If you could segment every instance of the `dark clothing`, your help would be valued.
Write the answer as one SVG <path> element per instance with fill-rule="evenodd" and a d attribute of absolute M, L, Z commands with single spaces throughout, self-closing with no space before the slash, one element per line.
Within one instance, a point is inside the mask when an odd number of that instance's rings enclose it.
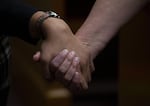
<path fill-rule="evenodd" d="M 6 89 L 0 90 L 0 106 L 6 106 L 7 102 L 7 99 L 9 91 L 9 87 L 4 88 Z"/>
<path fill-rule="evenodd" d="M 33 42 L 33 40 L 29 34 L 29 23 L 30 19 L 34 12 L 35 13 L 37 11 L 36 9 L 28 5 L 26 5 L 20 2 L 21 1 L 13 0 L 0 0 L 0 33 L 1 35 L 5 35 L 16 36 L 24 40 L 29 42 Z"/>
<path fill-rule="evenodd" d="M 37 11 L 36 9 L 31 7 L 32 6 L 26 5 L 24 4 L 19 1 L 13 0 L 0 0 L 0 106 L 5 106 L 6 104 L 7 97 L 8 93 L 8 73 L 8 63 L 10 55 L 11 55 L 11 51 L 10 46 L 8 42 L 8 36 L 16 36 L 30 43 L 36 43 L 34 42 L 38 40 L 36 40 L 32 39 L 29 33 L 29 22 L 32 15 Z"/>
<path fill-rule="evenodd" d="M 6 106 L 7 98 L 9 89 L 8 78 L 8 67 L 9 59 L 11 54 L 11 50 L 8 40 L 9 40 L 7 36 L 5 35 L 1 35 L 0 38 L 0 106 Z"/>

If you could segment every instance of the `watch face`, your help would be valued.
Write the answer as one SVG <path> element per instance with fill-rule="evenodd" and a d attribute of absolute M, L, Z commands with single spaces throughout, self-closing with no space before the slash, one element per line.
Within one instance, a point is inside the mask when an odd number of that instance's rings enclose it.
<path fill-rule="evenodd" d="M 49 16 L 51 17 L 60 18 L 60 16 L 56 13 L 52 11 L 48 11 Z"/>

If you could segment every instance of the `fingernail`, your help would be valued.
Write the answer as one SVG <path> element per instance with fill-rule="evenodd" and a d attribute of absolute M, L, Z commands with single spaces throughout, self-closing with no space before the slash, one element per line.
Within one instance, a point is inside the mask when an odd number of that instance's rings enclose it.
<path fill-rule="evenodd" d="M 74 51 L 71 51 L 69 55 L 72 57 L 76 54 L 75 53 Z"/>
<path fill-rule="evenodd" d="M 65 55 L 69 52 L 67 49 L 64 49 L 63 52 L 64 56 Z"/>
<path fill-rule="evenodd" d="M 79 57 L 75 57 L 74 60 L 76 63 L 79 63 Z"/>

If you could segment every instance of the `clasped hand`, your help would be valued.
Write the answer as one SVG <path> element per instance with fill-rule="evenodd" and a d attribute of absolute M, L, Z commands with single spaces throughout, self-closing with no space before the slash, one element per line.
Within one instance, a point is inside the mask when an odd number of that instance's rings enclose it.
<path fill-rule="evenodd" d="M 41 62 L 45 74 L 45 78 L 48 79 L 55 79 L 59 81 L 65 85 L 65 86 L 71 90 L 75 91 L 87 89 L 88 87 L 88 82 L 90 82 L 91 78 L 91 73 L 93 70 L 93 63 L 91 59 L 90 50 L 89 52 L 88 46 L 83 43 L 78 39 L 76 38 L 67 24 L 62 20 L 60 19 L 50 18 L 46 20 L 43 22 L 42 27 L 43 34 L 45 39 L 43 41 L 41 46 L 41 50 L 39 51 L 33 56 L 35 61 L 37 61 Z"/>

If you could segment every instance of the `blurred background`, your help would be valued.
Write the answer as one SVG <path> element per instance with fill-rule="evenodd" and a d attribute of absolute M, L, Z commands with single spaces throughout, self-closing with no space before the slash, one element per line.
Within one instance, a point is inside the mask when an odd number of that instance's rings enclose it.
<path fill-rule="evenodd" d="M 12 74 L 12 85 L 13 87 L 20 97 L 19 99 L 27 106 L 47 106 L 51 105 L 56 106 L 60 105 L 63 106 L 142 106 L 140 105 L 146 106 L 150 105 L 150 68 L 150 44 L 149 27 L 150 29 L 149 13 L 147 8 L 146 8 L 140 12 L 128 23 L 121 29 L 111 41 L 108 45 L 97 57 L 94 61 L 96 69 L 92 76 L 93 78 L 88 90 L 77 95 L 71 93 L 66 89 L 58 82 L 53 82 L 51 83 L 47 82 L 42 78 L 41 73 L 40 64 L 32 62 L 32 56 L 38 47 L 33 46 L 14 38 L 11 40 L 13 53 L 12 60 L 11 70 Z M 92 0 L 46 0 L 42 1 L 38 0 L 25 0 L 25 2 L 35 7 L 45 11 L 50 10 L 57 12 L 69 25 L 73 31 L 75 33 L 82 24 L 90 11 L 95 0 L 91 1 Z"/>

